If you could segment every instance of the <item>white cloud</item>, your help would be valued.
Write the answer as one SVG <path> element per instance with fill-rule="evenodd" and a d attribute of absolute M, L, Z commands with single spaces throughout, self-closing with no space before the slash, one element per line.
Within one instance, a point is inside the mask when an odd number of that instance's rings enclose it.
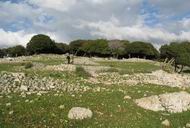
<path fill-rule="evenodd" d="M 0 47 L 4 47 L 17 45 L 21 45 L 25 46 L 26 44 L 27 43 L 28 43 L 30 39 L 34 34 L 28 34 L 23 31 L 13 32 L 7 31 L 9 32 L 7 32 L 2 29 L 0 29 L 0 36 L 1 34 L 0 43 Z"/>
<path fill-rule="evenodd" d="M 180 22 L 183 26 L 185 28 L 189 29 L 190 27 L 190 18 L 183 18 Z"/>
<path fill-rule="evenodd" d="M 66 11 L 71 7 L 76 4 L 76 0 L 29 0 L 29 3 L 43 8 L 52 9 L 60 11 Z"/>
<path fill-rule="evenodd" d="M 83 22 L 80 28 L 90 28 L 91 30 L 91 34 L 95 36 L 99 36 L 103 38 L 112 39 L 126 39 L 134 41 L 135 40 L 141 40 L 145 41 L 152 42 L 156 45 L 160 45 L 171 42 L 171 41 L 182 40 L 190 40 L 190 31 L 187 32 L 183 31 L 182 31 L 178 34 L 173 33 L 169 32 L 168 31 L 161 28 L 156 28 L 145 26 L 140 23 L 132 26 L 122 26 L 117 23 L 116 25 L 114 19 L 106 22 L 105 21 L 93 22 Z"/>
<path fill-rule="evenodd" d="M 0 36 L 1 34 L 0 41 L 0 47 L 6 47 L 10 46 L 21 45 L 26 46 L 26 45 L 35 34 L 36 36 L 36 33 L 27 33 L 24 31 L 10 32 L 12 31 L 4 31 L 4 30 L 0 28 Z M 64 40 L 58 36 L 57 35 L 56 33 L 44 32 L 42 33 L 45 34 L 51 37 L 52 41 L 53 40 L 57 41 Z"/>
<path fill-rule="evenodd" d="M 88 39 L 103 38 L 114 39 L 143 40 L 161 44 L 175 40 L 190 39 L 189 27 L 190 29 L 190 18 L 183 15 L 189 10 L 190 0 L 148 0 L 150 7 L 146 8 L 143 4 L 144 0 L 71 0 L 20 0 L 20 2 L 15 3 L 9 2 L 0 2 L 0 29 L 4 36 L 0 36 L 0 46 L 12 46 L 21 42 L 28 42 L 26 36 L 35 33 L 41 33 L 48 34 L 57 41 L 62 42 L 78 39 Z M 153 17 L 152 17 L 151 6 L 152 7 L 159 12 L 155 13 Z M 147 24 L 155 21 L 154 17 L 156 17 L 156 24 L 152 24 L 152 26 L 147 26 Z M 144 9 L 148 11 L 145 15 L 142 13 Z"/>

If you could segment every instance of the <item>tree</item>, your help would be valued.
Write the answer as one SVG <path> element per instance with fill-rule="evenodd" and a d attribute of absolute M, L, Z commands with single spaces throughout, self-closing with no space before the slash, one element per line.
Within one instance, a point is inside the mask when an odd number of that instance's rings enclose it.
<path fill-rule="evenodd" d="M 174 67 L 175 65 L 175 71 L 177 71 L 177 70 L 181 65 L 181 68 L 179 72 L 180 74 L 183 70 L 184 66 L 190 66 L 190 42 L 173 42 L 168 45 L 163 45 L 160 49 L 161 56 L 162 58 L 166 58 L 170 59 L 173 58 L 175 59 L 174 64 L 175 62 Z"/>
<path fill-rule="evenodd" d="M 27 50 L 30 55 L 34 54 L 49 53 L 55 53 L 56 46 L 54 41 L 52 41 L 50 37 L 46 35 L 40 34 L 38 35 L 33 36 L 27 45 Z"/>
<path fill-rule="evenodd" d="M 112 55 L 114 56 L 112 57 L 119 58 L 119 56 L 124 56 L 125 54 L 125 41 L 116 40 L 112 40 L 108 42 L 108 45 L 111 52 L 111 56 Z"/>
<path fill-rule="evenodd" d="M 16 57 L 26 55 L 26 51 L 25 47 L 24 47 L 21 45 L 16 45 L 18 46 L 11 47 L 7 49 L 7 51 L 8 55 L 12 57 Z"/>
<path fill-rule="evenodd" d="M 85 41 L 83 40 L 76 40 L 71 42 L 70 42 L 69 46 L 70 50 L 71 53 L 77 55 L 81 55 L 79 56 L 84 55 L 84 53 L 82 49 L 81 49 L 83 44 L 84 44 Z"/>
<path fill-rule="evenodd" d="M 64 54 L 69 52 L 69 46 L 67 44 L 61 43 L 55 43 L 56 47 L 55 53 L 60 54 Z"/>
<path fill-rule="evenodd" d="M 1 49 L 0 50 L 0 58 L 3 58 L 5 55 L 4 51 Z"/>
<path fill-rule="evenodd" d="M 158 58 L 159 54 L 159 53 L 154 47 L 151 43 L 142 42 L 140 41 L 135 41 L 137 42 L 133 42 L 129 44 L 126 48 L 126 52 L 127 52 L 129 56 L 133 57 L 144 58 L 150 59 L 154 59 Z"/>

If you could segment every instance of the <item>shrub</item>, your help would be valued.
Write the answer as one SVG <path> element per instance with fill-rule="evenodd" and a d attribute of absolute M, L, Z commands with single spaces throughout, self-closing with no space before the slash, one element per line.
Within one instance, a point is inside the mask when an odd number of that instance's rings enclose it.
<path fill-rule="evenodd" d="M 77 76 L 85 78 L 87 78 L 91 77 L 90 73 L 87 72 L 83 67 L 79 66 L 77 67 L 76 68 L 76 72 Z"/>
<path fill-rule="evenodd" d="M 24 65 L 26 70 L 27 69 L 34 67 L 32 66 L 34 65 L 30 62 L 29 62 Z"/>

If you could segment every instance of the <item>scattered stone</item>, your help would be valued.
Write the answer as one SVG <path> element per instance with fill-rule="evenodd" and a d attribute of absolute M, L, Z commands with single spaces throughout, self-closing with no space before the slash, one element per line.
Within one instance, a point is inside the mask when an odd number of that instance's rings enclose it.
<path fill-rule="evenodd" d="M 124 98 L 125 100 L 132 99 L 131 97 L 126 95 Z"/>
<path fill-rule="evenodd" d="M 11 111 L 10 110 L 9 115 L 11 115 L 15 112 L 13 111 Z"/>
<path fill-rule="evenodd" d="M 186 126 L 186 128 L 190 128 L 190 123 L 187 123 Z"/>
<path fill-rule="evenodd" d="M 78 120 L 82 120 L 88 118 L 92 118 L 93 114 L 91 110 L 86 108 L 77 107 L 73 107 L 69 112 L 68 114 L 68 118 L 71 119 Z"/>
<path fill-rule="evenodd" d="M 23 91 L 28 91 L 28 87 L 23 85 L 21 85 L 20 90 Z"/>
<path fill-rule="evenodd" d="M 11 106 L 11 103 L 6 103 L 6 106 Z"/>
<path fill-rule="evenodd" d="M 39 92 L 36 94 L 39 96 L 43 95 Z"/>
<path fill-rule="evenodd" d="M 64 105 L 60 105 L 59 107 L 60 109 L 64 109 L 66 107 Z"/>
<path fill-rule="evenodd" d="M 28 98 L 26 101 L 25 99 L 25 103 L 28 103 L 29 102 Z"/>
<path fill-rule="evenodd" d="M 167 120 L 164 120 L 161 124 L 167 127 L 171 126 L 170 125 L 170 124 L 169 120 L 165 119 Z"/>
<path fill-rule="evenodd" d="M 33 103 L 35 101 L 31 100 L 30 103 Z"/>

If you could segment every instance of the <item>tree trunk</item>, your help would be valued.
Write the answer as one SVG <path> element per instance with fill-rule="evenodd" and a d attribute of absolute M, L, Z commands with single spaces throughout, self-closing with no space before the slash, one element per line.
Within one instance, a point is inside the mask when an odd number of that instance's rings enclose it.
<path fill-rule="evenodd" d="M 175 62 L 175 72 L 177 72 L 177 64 Z"/>
<path fill-rule="evenodd" d="M 180 70 L 179 73 L 181 73 L 183 71 L 184 65 L 182 65 Z"/>

